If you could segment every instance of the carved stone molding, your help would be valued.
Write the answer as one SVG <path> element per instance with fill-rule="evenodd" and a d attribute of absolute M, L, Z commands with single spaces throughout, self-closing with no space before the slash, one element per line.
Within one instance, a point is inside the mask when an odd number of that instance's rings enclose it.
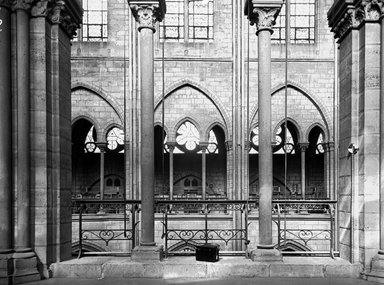
<path fill-rule="evenodd" d="M 60 25 L 67 34 L 71 38 L 76 35 L 76 31 L 80 26 L 82 14 L 82 9 L 80 5 L 78 5 L 77 1 L 65 0 L 49 0 L 48 9 L 48 14 L 47 16 L 52 23 L 52 24 L 56 24 Z"/>
<path fill-rule="evenodd" d="M 328 13 L 328 19 L 329 25 L 332 29 L 330 30 L 335 33 L 335 38 L 339 38 L 339 41 L 343 39 L 346 34 L 352 29 L 358 28 L 364 21 L 378 21 L 384 14 L 384 0 L 366 0 L 354 1 L 354 3 L 350 0 L 345 0 L 343 1 L 336 1 L 334 5 L 331 8 Z"/>
<path fill-rule="evenodd" d="M 0 0 L 0 7 L 9 8 L 11 8 L 12 2 L 11 0 Z"/>
<path fill-rule="evenodd" d="M 148 28 L 155 31 L 156 22 L 161 22 L 164 17 L 165 11 L 160 2 L 156 3 L 141 3 L 138 1 L 130 1 L 129 3 L 132 13 L 139 25 L 138 28 L 139 31 L 144 28 Z"/>
<path fill-rule="evenodd" d="M 267 29 L 273 32 L 272 28 L 275 24 L 275 20 L 280 12 L 283 2 L 282 0 L 246 0 L 245 13 L 249 20 L 251 25 L 257 24 L 256 25 L 257 32 Z"/>
<path fill-rule="evenodd" d="M 253 10 L 254 14 L 250 19 L 251 23 L 251 25 L 256 24 L 257 33 L 261 30 L 267 29 L 272 31 L 272 29 L 276 22 L 275 21 L 280 11 L 280 8 L 256 8 Z"/>
<path fill-rule="evenodd" d="M 364 11 L 361 6 L 358 8 L 352 8 L 348 9 L 344 15 L 336 25 L 337 26 L 333 27 L 331 31 L 335 33 L 335 38 L 340 38 L 342 39 L 347 33 L 351 29 L 356 28 L 363 22 L 364 18 Z"/>
<path fill-rule="evenodd" d="M 12 10 L 30 10 L 32 5 L 34 1 L 35 0 L 11 0 Z"/>
<path fill-rule="evenodd" d="M 48 0 L 40 0 L 32 7 L 31 11 L 31 15 L 34 17 L 46 17 L 48 13 Z"/>
<path fill-rule="evenodd" d="M 230 151 L 234 150 L 233 149 L 233 142 L 229 140 L 230 141 L 226 141 L 225 144 L 225 145 L 227 152 Z"/>
<path fill-rule="evenodd" d="M 361 5 L 364 9 L 365 15 L 365 20 L 370 21 L 378 21 L 380 18 L 384 13 L 383 0 L 363 0 L 361 1 Z"/>

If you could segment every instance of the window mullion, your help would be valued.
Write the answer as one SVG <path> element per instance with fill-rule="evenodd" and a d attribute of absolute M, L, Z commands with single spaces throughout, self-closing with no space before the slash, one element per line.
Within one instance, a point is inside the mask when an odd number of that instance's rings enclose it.
<path fill-rule="evenodd" d="M 189 16 L 188 12 L 189 8 L 189 0 L 184 0 L 184 42 L 187 43 L 188 43 L 189 37 Z"/>

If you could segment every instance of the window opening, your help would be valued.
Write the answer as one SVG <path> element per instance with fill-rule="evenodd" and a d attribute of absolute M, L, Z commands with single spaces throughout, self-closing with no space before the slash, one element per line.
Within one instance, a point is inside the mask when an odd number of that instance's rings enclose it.
<path fill-rule="evenodd" d="M 160 39 L 167 40 L 184 41 L 182 40 L 198 41 L 213 40 L 213 10 L 214 4 L 213 0 L 167 0 L 167 12 L 163 20 L 160 24 Z"/>
<path fill-rule="evenodd" d="M 96 146 L 94 139 L 95 133 L 94 126 L 92 126 L 88 132 L 84 143 L 84 152 L 87 153 L 100 153 L 100 149 Z"/>
<path fill-rule="evenodd" d="M 83 6 L 84 12 L 83 17 L 83 21 L 81 33 L 82 33 L 81 38 L 84 41 L 106 41 L 108 36 L 107 27 L 107 0 L 83 0 Z"/>
<path fill-rule="evenodd" d="M 290 42 L 298 44 L 313 44 L 315 41 L 315 0 L 291 0 L 290 5 Z M 272 42 L 277 42 L 284 43 L 286 39 L 285 33 L 286 9 L 284 3 L 281 10 L 276 20 L 276 23 L 273 29 L 274 31 L 271 37 Z"/>
<path fill-rule="evenodd" d="M 181 125 L 177 131 L 176 143 L 178 144 L 182 152 L 183 151 L 196 151 L 199 144 L 199 133 L 195 126 L 191 123 L 187 121 Z"/>
<path fill-rule="evenodd" d="M 163 39 L 180 40 L 184 39 L 184 0 L 167 0 L 167 12 L 163 20 L 160 24 L 160 38 Z"/>
<path fill-rule="evenodd" d="M 112 151 L 124 152 L 124 134 L 123 130 L 117 127 L 113 127 L 107 134 L 107 148 Z"/>
<path fill-rule="evenodd" d="M 216 136 L 213 130 L 212 129 L 209 133 L 209 136 L 208 145 L 207 149 L 209 153 L 213 153 L 218 154 L 218 144 Z"/>
<path fill-rule="evenodd" d="M 189 13 L 189 38 L 199 40 L 206 40 L 213 39 L 213 0 L 189 0 L 189 5 L 188 9 Z"/>
<path fill-rule="evenodd" d="M 112 179 L 107 179 L 106 184 L 106 186 L 113 186 L 113 183 Z"/>
<path fill-rule="evenodd" d="M 251 134 L 251 144 L 250 153 L 252 154 L 256 154 L 258 153 L 259 141 L 259 129 L 257 125 L 252 131 Z"/>
<path fill-rule="evenodd" d="M 323 137 L 322 133 L 320 133 L 317 141 L 316 148 L 316 154 L 323 154 L 324 152 L 323 141 Z"/>
<path fill-rule="evenodd" d="M 285 124 L 283 124 L 277 129 L 275 139 L 276 143 L 276 147 L 274 149 L 274 153 L 279 154 L 285 154 L 283 153 L 291 154 L 295 154 L 295 150 L 296 146 L 295 140 L 292 134 L 289 125 L 289 123 L 287 128 L 284 127 Z M 285 136 L 285 132 L 286 130 L 287 134 Z M 285 139 L 287 141 L 284 143 Z"/>

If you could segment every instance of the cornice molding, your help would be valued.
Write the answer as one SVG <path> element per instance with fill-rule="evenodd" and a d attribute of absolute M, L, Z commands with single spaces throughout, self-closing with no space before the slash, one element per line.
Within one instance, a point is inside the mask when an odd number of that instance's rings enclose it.
<path fill-rule="evenodd" d="M 139 31 L 144 28 L 149 28 L 155 32 L 156 22 L 161 22 L 163 19 L 166 12 L 166 8 L 164 0 L 154 1 L 143 1 L 137 0 L 135 1 L 128 1 L 130 7 L 133 15 L 135 19 L 139 24 L 138 29 Z"/>

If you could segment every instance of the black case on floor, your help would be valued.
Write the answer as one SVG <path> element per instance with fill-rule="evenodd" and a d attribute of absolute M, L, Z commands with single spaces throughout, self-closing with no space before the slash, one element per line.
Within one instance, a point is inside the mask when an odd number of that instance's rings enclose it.
<path fill-rule="evenodd" d="M 215 244 L 204 244 L 202 245 L 196 246 L 196 260 L 199 261 L 204 261 L 215 262 L 219 261 L 219 245 Z"/>

